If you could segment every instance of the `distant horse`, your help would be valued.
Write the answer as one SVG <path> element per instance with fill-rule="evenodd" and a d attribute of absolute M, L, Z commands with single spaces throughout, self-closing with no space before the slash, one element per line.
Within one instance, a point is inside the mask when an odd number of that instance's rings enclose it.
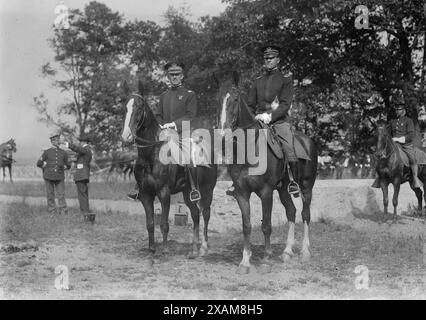
<path fill-rule="evenodd" d="M 167 142 L 158 140 L 161 130 L 157 120 L 144 97 L 142 86 L 139 82 L 139 93 L 131 95 L 127 103 L 127 113 L 122 135 L 124 141 L 134 140 L 138 148 L 138 156 L 134 173 L 139 189 L 139 198 L 145 210 L 146 218 L 146 224 L 149 236 L 149 249 L 151 253 L 155 253 L 154 222 L 154 200 L 157 196 L 162 206 L 162 213 L 160 227 L 163 238 L 163 251 L 168 252 L 167 240 L 169 229 L 170 196 L 182 191 L 184 200 L 190 210 L 193 222 L 193 239 L 189 258 L 195 258 L 198 254 L 205 255 L 208 251 L 208 225 L 210 217 L 210 208 L 213 197 L 213 192 L 217 178 L 217 164 L 209 167 L 197 166 L 192 180 L 198 182 L 201 199 L 196 202 L 191 202 L 191 184 L 188 178 L 187 169 L 177 164 L 165 164 L 161 162 L 159 153 L 162 146 Z M 204 231 L 202 240 L 201 251 L 198 250 L 200 213 L 201 211 L 204 219 Z"/>
<path fill-rule="evenodd" d="M 13 158 L 13 152 L 17 152 L 16 144 L 14 140 L 15 139 L 10 139 L 10 140 L 0 145 L 0 166 L 3 170 L 3 183 L 5 180 L 5 168 L 7 167 L 9 171 L 10 182 L 13 182 L 12 175 L 12 163 L 16 161 Z"/>
<path fill-rule="evenodd" d="M 395 216 L 397 213 L 398 198 L 401 184 L 410 181 L 410 188 L 412 177 L 410 167 L 405 166 L 399 151 L 397 149 L 398 147 L 388 132 L 385 124 L 381 123 L 377 125 L 377 146 L 375 154 L 376 160 L 376 171 L 378 175 L 380 187 L 383 193 L 384 214 L 388 214 L 388 186 L 391 182 L 394 187 L 394 192 L 392 202 Z M 424 191 L 425 191 L 426 179 L 426 165 L 419 165 L 418 177 L 424 185 Z M 418 210 L 422 210 L 422 190 L 419 188 L 412 188 L 416 195 L 418 202 Z M 424 193 L 426 203 L 426 191 Z"/>
<path fill-rule="evenodd" d="M 282 255 L 282 260 L 287 261 L 294 255 L 293 248 L 295 241 L 295 222 L 296 210 L 292 198 L 287 189 L 290 180 L 284 159 L 277 158 L 267 146 L 267 166 L 265 174 L 249 175 L 250 166 L 247 161 L 245 163 L 229 164 L 228 171 L 234 184 L 236 198 L 242 214 L 244 241 L 243 257 L 237 270 L 239 274 L 250 273 L 250 258 L 252 254 L 250 239 L 251 232 L 250 211 L 250 197 L 252 192 L 256 193 L 261 200 L 262 206 L 262 229 L 265 241 L 265 255 L 261 262 L 262 272 L 270 272 L 272 264 L 272 250 L 270 236 L 272 231 L 271 222 L 271 215 L 274 189 L 278 191 L 280 199 L 285 208 L 287 218 L 289 222 L 289 228 L 286 247 Z M 221 107 L 219 128 L 223 130 L 229 129 L 234 131 L 239 129 L 246 133 L 242 136 L 247 137 L 248 129 L 253 129 L 260 135 L 259 130 L 265 126 L 255 119 L 249 110 L 246 102 L 238 87 L 239 77 L 235 72 L 232 79 L 226 79 L 221 85 L 219 91 L 219 99 Z M 310 206 L 312 195 L 312 190 L 317 176 L 317 150 L 312 140 L 303 135 L 303 139 L 309 156 L 311 160 L 299 160 L 298 168 L 299 174 L 298 182 L 301 189 L 303 205 L 302 216 L 304 227 L 303 243 L 301 252 L 303 260 L 307 261 L 310 257 L 309 225 L 310 221 Z M 247 149 L 248 144 L 245 140 L 234 139 L 234 160 L 239 147 L 243 146 Z"/>

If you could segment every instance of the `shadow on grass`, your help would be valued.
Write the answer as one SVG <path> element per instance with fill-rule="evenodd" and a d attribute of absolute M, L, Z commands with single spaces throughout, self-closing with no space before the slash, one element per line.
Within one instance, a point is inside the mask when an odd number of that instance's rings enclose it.
<path fill-rule="evenodd" d="M 362 210 L 354 206 L 354 205 L 351 201 L 351 213 L 356 219 L 369 220 L 374 222 L 381 223 L 390 222 L 395 223 L 402 219 L 402 217 L 391 213 L 385 214 L 380 208 L 376 198 L 376 195 L 372 188 L 369 187 L 367 193 L 367 200 L 366 204 Z"/>

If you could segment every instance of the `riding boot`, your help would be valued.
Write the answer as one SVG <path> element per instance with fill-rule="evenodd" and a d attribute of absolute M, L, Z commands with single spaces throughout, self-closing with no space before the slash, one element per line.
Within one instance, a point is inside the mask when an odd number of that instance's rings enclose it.
<path fill-rule="evenodd" d="M 137 201 L 139 198 L 140 193 L 139 190 L 138 184 L 136 184 L 135 187 L 135 191 L 136 191 L 135 193 L 131 193 L 127 194 L 127 197 L 131 200 Z"/>
<path fill-rule="evenodd" d="M 235 188 L 233 184 L 226 190 L 226 195 L 233 196 L 235 197 Z"/>
<path fill-rule="evenodd" d="M 376 177 L 374 182 L 373 183 L 371 187 L 376 188 L 380 188 L 379 177 L 377 173 L 376 172 Z"/>
<path fill-rule="evenodd" d="M 137 201 L 139 198 L 139 193 L 138 191 L 135 193 L 131 193 L 127 194 L 127 198 L 129 198 L 131 200 Z"/>
<path fill-rule="evenodd" d="M 418 177 L 418 168 L 417 164 L 414 164 L 410 166 L 412 171 L 412 177 L 413 179 L 411 184 L 412 188 L 420 188 L 424 185 L 423 184 Z"/>
<path fill-rule="evenodd" d="M 290 161 L 289 164 L 291 172 L 291 176 L 289 172 L 290 180 L 290 182 L 288 186 L 288 192 L 294 196 L 295 198 L 299 197 L 300 193 L 300 189 L 298 184 L 297 181 L 299 181 L 298 166 L 298 162 L 296 161 Z"/>

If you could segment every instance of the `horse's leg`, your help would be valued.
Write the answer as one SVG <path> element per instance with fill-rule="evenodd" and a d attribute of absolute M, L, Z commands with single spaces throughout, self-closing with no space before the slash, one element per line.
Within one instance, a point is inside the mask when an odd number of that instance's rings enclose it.
<path fill-rule="evenodd" d="M 291 196 L 288 192 L 286 187 L 287 183 L 283 183 L 283 187 L 278 190 L 280 199 L 285 208 L 287 220 L 289 226 L 286 244 L 282 257 L 283 261 L 289 261 L 292 256 L 294 255 L 293 251 L 293 247 L 295 243 L 295 225 L 296 209 L 292 200 Z"/>
<path fill-rule="evenodd" d="M 8 168 L 9 170 L 10 182 L 13 182 L 12 175 L 12 165 L 9 165 Z"/>
<path fill-rule="evenodd" d="M 392 202 L 394 209 L 394 215 L 398 215 L 397 214 L 398 198 L 400 190 L 400 181 L 399 179 L 395 179 L 393 183 L 394 189 L 393 197 Z"/>
<path fill-rule="evenodd" d="M 211 205 L 213 197 L 213 192 L 214 186 L 208 185 L 199 189 L 202 189 L 200 190 L 202 197 L 200 201 L 201 209 L 203 215 L 204 225 L 204 229 L 201 248 L 200 251 L 200 256 L 204 256 L 208 254 L 208 226 L 210 218 L 211 209 Z"/>
<path fill-rule="evenodd" d="M 184 202 L 188 207 L 190 209 L 191 215 L 193 222 L 193 234 L 192 241 L 191 250 L 188 256 L 188 258 L 193 259 L 197 257 L 198 257 L 198 245 L 200 241 L 199 236 L 200 213 L 198 206 L 193 202 L 190 200 L 189 196 L 190 190 L 185 190 L 183 193 Z"/>
<path fill-rule="evenodd" d="M 382 190 L 383 196 L 384 214 L 387 214 L 388 212 L 388 200 L 389 202 L 388 195 L 388 183 L 384 181 L 381 181 L 380 184 L 380 186 Z"/>
<path fill-rule="evenodd" d="M 271 221 L 272 204 L 273 198 L 272 199 L 273 190 L 269 186 L 265 186 L 261 193 L 259 195 L 261 199 L 262 205 L 262 224 L 261 228 L 264 235 L 265 245 L 265 255 L 261 262 L 261 273 L 268 273 L 271 271 L 272 261 L 272 250 L 270 238 L 272 232 Z"/>
<path fill-rule="evenodd" d="M 410 186 L 412 190 L 413 190 L 415 194 L 418 201 L 418 206 L 417 208 L 420 213 L 422 210 L 422 204 L 423 196 L 421 188 L 412 188 L 410 183 Z M 425 204 L 426 202 L 426 194 L 424 194 L 425 200 Z M 426 190 L 426 186 L 425 187 L 424 185 L 423 190 Z"/>
<path fill-rule="evenodd" d="M 144 192 L 140 194 L 140 200 L 144 207 L 146 215 L 146 225 L 149 237 L 149 249 L 151 253 L 155 253 L 155 238 L 154 233 L 155 229 L 154 220 L 154 195 L 148 194 Z"/>
<path fill-rule="evenodd" d="M 161 204 L 162 212 L 160 226 L 163 238 L 163 253 L 168 253 L 168 245 L 167 241 L 169 229 L 169 222 L 170 200 L 170 191 L 168 187 L 164 187 L 159 191 L 158 196 L 159 200 Z"/>
<path fill-rule="evenodd" d="M 310 221 L 311 217 L 310 206 L 312 198 L 312 189 L 310 188 L 303 190 L 303 186 L 302 188 L 302 192 L 304 197 L 303 200 L 302 218 L 304 229 L 303 237 L 302 248 L 301 252 L 303 261 L 307 261 L 309 260 L 311 256 L 309 248 L 310 247 L 309 228 Z"/>
<path fill-rule="evenodd" d="M 237 274 L 249 274 L 251 265 L 250 260 L 252 254 L 251 247 L 250 238 L 251 232 L 250 209 L 250 194 L 251 193 L 247 192 L 242 194 L 237 192 L 236 196 L 237 202 L 240 208 L 242 215 L 243 228 L 244 242 L 243 257 L 241 261 L 237 270 Z"/>

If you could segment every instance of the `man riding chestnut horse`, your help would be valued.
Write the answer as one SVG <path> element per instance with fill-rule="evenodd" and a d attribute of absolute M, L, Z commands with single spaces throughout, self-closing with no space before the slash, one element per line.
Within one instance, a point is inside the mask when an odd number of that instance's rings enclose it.
<path fill-rule="evenodd" d="M 279 69 L 280 57 L 279 59 L 280 48 L 274 45 L 270 45 L 263 48 L 264 65 L 266 70 L 264 74 L 256 79 L 249 92 L 247 104 L 255 118 L 255 119 L 273 127 L 276 134 L 279 137 L 282 148 L 288 161 L 288 168 L 290 181 L 288 187 L 288 192 L 295 197 L 299 197 L 300 189 L 298 183 L 298 159 L 294 150 L 294 136 L 288 114 L 293 100 L 293 81 L 291 76 L 284 75 Z M 233 185 L 227 192 L 228 195 L 234 195 Z"/>

